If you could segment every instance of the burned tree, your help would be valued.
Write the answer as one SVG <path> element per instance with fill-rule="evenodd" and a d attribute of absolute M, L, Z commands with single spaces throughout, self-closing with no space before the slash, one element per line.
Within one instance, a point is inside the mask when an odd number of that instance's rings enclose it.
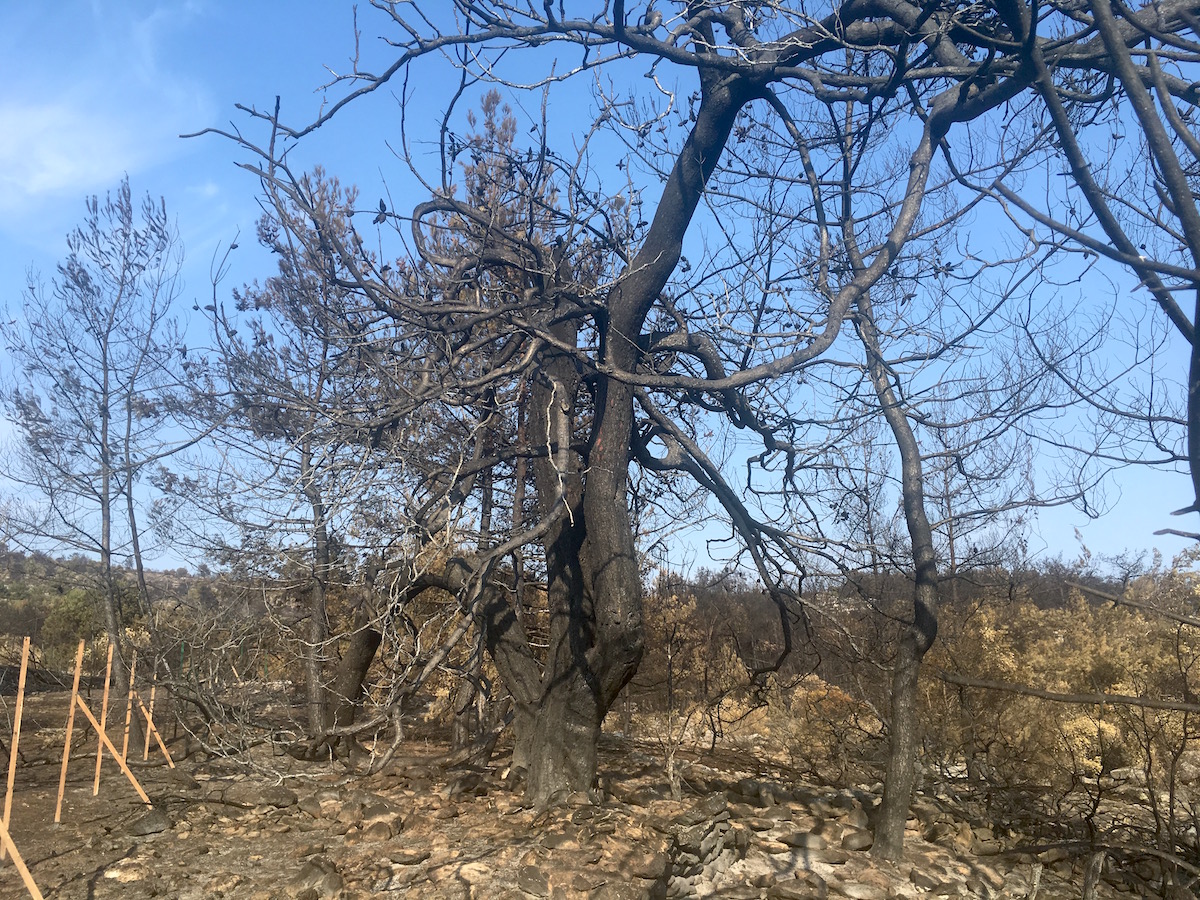
<path fill-rule="evenodd" d="M 138 205 L 126 180 L 103 201 L 90 197 L 84 222 L 67 237 L 68 254 L 48 289 L 31 275 L 21 315 L 0 327 L 13 367 L 0 401 L 19 438 L 14 461 L 4 474 L 19 485 L 30 503 L 14 508 L 9 527 L 28 546 L 86 554 L 100 561 L 105 635 L 116 653 L 115 682 L 119 691 L 127 691 L 129 674 L 123 655 L 125 619 L 150 613 L 143 563 L 141 500 L 136 492 L 146 473 L 185 443 L 167 436 L 181 414 L 180 331 L 170 312 L 178 293 L 182 249 L 164 202 L 147 197 Z M 122 609 L 119 587 L 119 559 L 126 554 L 134 562 L 139 610 Z"/>
<path fill-rule="evenodd" d="M 415 381 L 372 406 L 366 418 L 382 440 L 417 410 L 436 410 L 463 435 L 409 507 L 413 531 L 429 536 L 472 517 L 477 527 L 454 532 L 455 561 L 439 578 L 479 627 L 516 704 L 518 760 L 528 765 L 531 797 L 540 802 L 593 785 L 600 723 L 642 656 L 641 587 L 631 511 L 631 467 L 658 478 L 690 481 L 714 498 L 744 556 L 780 607 L 787 650 L 805 568 L 803 528 L 777 522 L 780 502 L 804 521 L 804 499 L 787 487 L 812 459 L 803 442 L 806 374 L 829 359 L 846 320 L 865 309 L 872 289 L 891 273 L 911 238 L 945 228 L 959 213 L 960 203 L 929 214 L 926 197 L 945 195 L 957 179 L 992 184 L 1048 136 L 1034 127 L 981 146 L 960 125 L 980 122 L 999 133 L 1039 77 L 1032 50 L 1056 65 L 1097 66 L 1104 55 L 1081 34 L 1015 41 L 1010 10 L 972 5 L 841 3 L 812 14 L 791 3 L 675 3 L 652 16 L 618 1 L 572 19 L 561 8 L 464 1 L 422 12 L 376 3 L 395 30 L 396 56 L 382 73 L 354 71 L 328 86 L 337 95 L 315 122 L 292 128 L 275 112 L 247 111 L 271 130 L 267 141 L 232 133 L 274 201 L 306 210 L 319 246 L 337 260 L 344 285 L 362 298 L 351 330 L 367 336 L 379 321 L 406 337 L 371 351 L 380 363 L 397 353 L 412 364 Z M 385 269 L 360 251 L 367 217 L 404 235 L 404 220 L 385 202 L 364 212 L 348 242 L 330 228 L 286 165 L 287 150 L 318 128 L 332 127 L 341 109 L 448 56 L 456 60 L 460 78 L 439 130 L 440 176 L 412 216 L 408 263 Z M 522 79 L 505 67 L 521 50 L 549 45 L 578 52 L 577 62 L 531 79 L 550 95 L 573 76 L 631 58 L 654 78 L 661 93 L 634 103 L 599 95 L 596 124 L 573 160 L 555 154 L 537 122 L 540 141 L 521 149 L 514 136 L 462 139 L 451 129 L 457 101 L 478 81 L 514 86 Z M 619 191 L 595 181 L 596 135 L 617 135 L 636 171 Z M 549 607 L 549 650 L 534 652 L 522 602 L 535 572 Z M 756 441 L 747 492 L 721 461 L 716 433 Z M 783 237 L 792 249 L 783 265 L 760 267 L 761 240 Z M 837 223 L 824 209 L 854 195 L 860 207 Z M 751 239 L 736 228 L 739 212 L 768 223 Z M 693 252 L 688 235 L 698 223 L 717 236 Z M 662 192 L 643 220 L 641 202 L 657 179 Z M 1061 32 L 1073 13 L 1052 8 L 1044 14 Z M 841 171 L 847 145 L 862 149 L 861 160 Z M 691 88 L 663 87 L 668 70 Z M 391 450 L 412 453 L 416 432 Z M 897 809 L 909 801 L 900 782 Z M 894 834 L 883 852 L 899 852 Z"/>

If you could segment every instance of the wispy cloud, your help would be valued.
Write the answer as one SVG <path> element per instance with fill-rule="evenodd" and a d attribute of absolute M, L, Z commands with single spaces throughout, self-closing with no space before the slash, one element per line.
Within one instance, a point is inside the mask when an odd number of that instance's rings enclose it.
<path fill-rule="evenodd" d="M 206 199 L 210 199 L 218 196 L 222 189 L 213 181 L 209 180 L 200 184 L 192 185 L 187 188 L 187 192 Z"/>
<path fill-rule="evenodd" d="M 136 139 L 138 130 L 134 124 L 119 117 L 62 103 L 39 105 L 0 104 L 0 211 L 13 212 L 27 206 L 37 197 L 48 194 L 77 193 L 113 183 L 123 172 L 140 168 L 152 155 L 148 143 Z"/>
<path fill-rule="evenodd" d="M 19 217 L 34 214 L 42 203 L 109 188 L 126 172 L 133 174 L 184 151 L 176 135 L 204 118 L 211 103 L 204 87 L 185 71 L 174 70 L 167 46 L 187 19 L 186 11 L 154 9 L 135 16 L 125 4 L 94 3 L 85 11 L 69 3 L 44 19 L 23 18 L 21 40 L 5 50 L 14 50 L 0 69 L 12 89 L 0 101 L 0 213 Z M 56 44 L 66 51 L 47 59 L 43 48 Z M 37 39 L 44 30 L 47 40 Z"/>

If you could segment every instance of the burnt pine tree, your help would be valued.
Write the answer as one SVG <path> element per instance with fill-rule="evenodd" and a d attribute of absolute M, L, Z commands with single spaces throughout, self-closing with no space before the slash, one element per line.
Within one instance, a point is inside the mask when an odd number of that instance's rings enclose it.
<path fill-rule="evenodd" d="M 143 572 L 138 484 L 145 471 L 181 447 L 167 438 L 164 430 L 180 412 L 181 381 L 177 367 L 182 339 L 169 310 L 177 292 L 182 249 L 163 202 L 148 198 L 136 206 L 127 179 L 103 201 L 90 197 L 84 222 L 67 236 L 68 254 L 48 288 L 31 278 L 19 316 L 0 326 L 13 369 L 3 395 L 4 408 L 19 437 L 14 463 L 7 472 L 30 502 L 13 528 L 31 546 L 93 555 L 101 563 L 104 630 L 115 652 L 114 676 L 119 692 L 128 691 L 128 672 L 122 657 L 124 617 L 134 611 L 121 609 L 117 561 L 127 555 L 134 560 L 142 612 L 150 611 Z"/>
<path fill-rule="evenodd" d="M 205 406 L 204 398 L 222 398 L 209 407 L 217 464 L 200 466 L 198 479 L 177 482 L 191 505 L 207 512 L 202 542 L 221 559 L 237 559 L 242 570 L 263 573 L 278 585 L 280 602 L 298 601 L 299 613 L 287 628 L 305 671 L 307 732 L 315 754 L 340 709 L 340 688 L 334 686 L 337 641 L 345 637 L 332 631 L 329 602 L 355 578 L 356 551 L 378 553 L 378 546 L 356 546 L 350 534 L 363 541 L 378 528 L 370 521 L 384 491 L 399 490 L 397 482 L 383 483 L 390 472 L 360 410 L 378 401 L 378 373 L 372 372 L 368 343 L 346 328 L 362 304 L 332 269 L 329 250 L 305 211 L 282 203 L 260 218 L 256 237 L 277 261 L 277 272 L 233 291 L 232 306 L 212 305 L 214 348 L 207 381 L 198 382 L 197 408 Z M 324 229 L 337 231 L 339 241 L 349 242 L 356 194 L 318 168 L 300 178 L 297 190 L 319 211 Z"/>

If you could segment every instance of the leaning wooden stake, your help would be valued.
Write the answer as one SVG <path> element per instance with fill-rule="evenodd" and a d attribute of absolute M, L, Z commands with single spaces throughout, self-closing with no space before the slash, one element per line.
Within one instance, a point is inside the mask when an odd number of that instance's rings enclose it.
<path fill-rule="evenodd" d="M 6 829 L 10 821 L 10 814 L 17 763 L 23 706 L 23 699 L 26 677 L 30 643 L 30 638 L 26 636 L 23 642 L 12 737 L 10 745 L 10 755 L 2 824 Z M 7 857 L 7 844 L 0 842 L 0 862 Z"/>
<path fill-rule="evenodd" d="M 78 692 L 85 646 L 85 641 L 81 640 L 77 652 L 70 705 L 70 710 L 67 724 L 64 751 L 61 767 L 58 794 L 54 822 L 58 824 L 61 820 L 61 811 L 66 782 L 71 742 L 73 735 L 75 712 L 79 701 Z"/>
<path fill-rule="evenodd" d="M 104 732 L 106 726 L 114 646 L 110 643 L 108 649 L 105 678 L 102 699 L 102 707 L 100 721 L 100 732 Z M 98 739 L 96 757 L 93 791 L 94 796 L 98 795 L 99 790 L 103 749 L 103 741 Z"/>
<path fill-rule="evenodd" d="M 132 652 L 129 680 L 129 688 L 125 721 L 124 734 L 121 756 L 122 760 L 126 760 L 127 756 L 135 693 L 134 689 L 137 658 L 137 652 L 135 648 Z"/>
<path fill-rule="evenodd" d="M 76 697 L 78 707 L 98 734 L 104 745 L 114 757 L 121 769 L 144 803 L 152 805 L 151 801 L 130 769 L 118 753 L 116 748 L 111 742 L 82 698 Z"/>
<path fill-rule="evenodd" d="M 153 736 L 160 750 L 164 756 L 170 768 L 176 768 L 173 760 L 163 740 L 159 731 L 155 725 L 152 718 L 152 714 L 141 701 L 139 696 L 137 701 L 143 716 L 146 720 L 147 730 L 147 750 L 148 750 L 149 736 Z M 148 752 L 144 757 L 144 759 L 148 758 Z"/>
<path fill-rule="evenodd" d="M 157 733 L 152 720 L 155 704 L 157 685 L 157 671 L 154 671 L 152 679 L 152 684 L 148 712 L 143 708 L 147 723 L 143 754 L 143 761 L 148 760 L 152 733 Z"/>
<path fill-rule="evenodd" d="M 112 743 L 101 726 L 78 692 L 85 643 L 81 640 L 78 652 L 72 692 L 71 708 L 68 719 L 67 732 L 54 823 L 61 822 L 61 809 L 65 788 L 70 748 L 76 710 L 81 711 L 98 735 L 100 741 L 113 757 L 143 802 L 148 806 L 152 805 L 151 800 L 127 765 L 123 756 Z"/>
<path fill-rule="evenodd" d="M 4 825 L 0 823 L 0 844 L 11 856 L 14 864 L 33 900 L 44 900 L 43 895 L 38 888 L 12 839 L 8 830 Z"/>

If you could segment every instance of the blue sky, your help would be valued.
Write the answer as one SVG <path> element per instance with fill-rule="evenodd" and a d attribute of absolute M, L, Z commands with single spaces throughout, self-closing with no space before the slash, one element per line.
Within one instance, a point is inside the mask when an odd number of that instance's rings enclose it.
<path fill-rule="evenodd" d="M 186 249 L 184 312 L 194 299 L 210 298 L 209 267 L 214 252 L 242 235 L 235 266 L 221 293 L 253 277 L 269 274 L 269 259 L 256 251 L 252 237 L 259 212 L 254 178 L 234 166 L 238 155 L 230 143 L 214 136 L 181 140 L 180 133 L 247 122 L 234 103 L 269 107 L 282 94 L 285 119 L 306 122 L 321 104 L 320 87 L 334 71 L 346 71 L 355 49 L 352 4 L 348 2 L 127 2 L 63 0 L 53 3 L 0 3 L 0 78 L 6 89 L 0 99 L 0 307 L 18 308 L 26 271 L 32 267 L 48 279 L 65 250 L 65 235 L 82 218 L 85 196 L 110 190 L 128 173 L 135 195 L 163 196 L 176 220 Z M 1097 523 L 1070 509 L 1038 513 L 1032 550 L 1077 555 L 1076 527 L 1093 553 L 1159 548 L 1169 557 L 1186 545 L 1183 540 L 1153 537 L 1154 529 L 1170 526 L 1195 528 L 1196 523 L 1167 517 L 1169 511 L 1187 503 L 1188 481 L 1183 475 L 1127 470 L 1115 477 L 1108 492 L 1113 511 Z M 303 167 L 319 161 L 345 181 L 360 184 L 368 206 L 381 194 L 380 178 L 389 178 L 394 192 L 405 183 L 382 141 L 399 137 L 396 104 L 378 96 L 305 144 Z M 428 65 L 416 85 L 409 126 L 414 132 L 434 124 L 439 95 L 451 84 Z M 366 8 L 360 11 L 364 60 L 387 52 L 374 36 L 381 16 Z M 584 108 L 566 109 L 551 109 L 552 127 L 569 141 L 572 121 L 583 121 Z M 537 98 L 527 101 L 536 114 Z"/>
<path fill-rule="evenodd" d="M 8 298 L 30 264 L 49 274 L 63 250 L 65 233 L 81 218 L 84 196 L 109 190 L 128 172 L 135 194 L 163 195 L 176 218 L 188 254 L 188 290 L 203 295 L 208 289 L 207 263 L 218 243 L 228 243 L 238 231 L 251 234 L 257 214 L 254 179 L 235 168 L 233 149 L 216 137 L 181 140 L 178 135 L 240 119 L 235 102 L 269 107 L 277 93 L 286 95 L 287 109 L 314 110 L 320 99 L 313 90 L 329 77 L 322 64 L 338 65 L 347 59 L 354 44 L 350 5 L 333 3 L 277 4 L 215 2 L 68 2 L 0 4 L 0 70 L 7 88 L 0 102 L 0 274 Z"/>

